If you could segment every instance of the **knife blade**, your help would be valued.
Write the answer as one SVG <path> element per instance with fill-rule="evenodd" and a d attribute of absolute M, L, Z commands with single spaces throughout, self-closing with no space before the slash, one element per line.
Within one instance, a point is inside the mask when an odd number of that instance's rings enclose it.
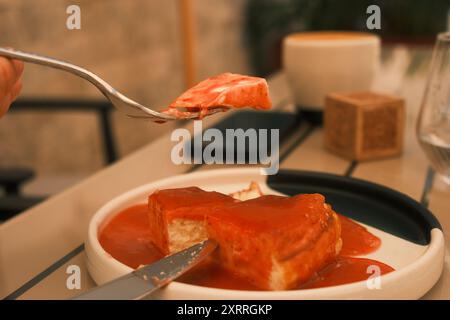
<path fill-rule="evenodd" d="M 205 240 L 177 253 L 166 257 L 154 263 L 139 268 L 132 272 L 86 292 L 73 298 L 73 300 L 124 300 L 139 299 L 144 297 L 157 290 L 183 274 L 199 263 L 218 247 L 216 242 L 212 240 Z"/>

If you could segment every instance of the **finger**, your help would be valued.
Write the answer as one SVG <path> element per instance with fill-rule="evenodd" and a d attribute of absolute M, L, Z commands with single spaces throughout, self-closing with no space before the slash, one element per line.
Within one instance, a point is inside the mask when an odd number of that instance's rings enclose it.
<path fill-rule="evenodd" d="M 8 59 L 0 57 L 0 95 L 5 96 L 11 89 L 17 80 L 16 73 L 15 69 L 11 61 Z"/>
<path fill-rule="evenodd" d="M 8 110 L 10 106 L 11 102 L 11 99 L 9 95 L 7 95 L 0 99 L 0 118 L 4 116 Z"/>
<path fill-rule="evenodd" d="M 14 68 L 16 72 L 16 77 L 18 78 L 22 76 L 24 68 L 24 63 L 22 61 L 18 60 L 11 60 L 13 64 Z"/>
<path fill-rule="evenodd" d="M 22 75 L 24 68 L 24 63 L 22 61 L 14 59 L 9 59 L 7 60 L 11 61 L 16 72 L 16 77 L 18 78 Z M 14 48 L 8 47 L 5 48 L 9 49 L 13 49 Z"/>
<path fill-rule="evenodd" d="M 20 77 L 19 81 L 18 79 L 12 88 L 11 91 L 11 100 L 14 101 L 20 93 L 20 92 L 22 88 L 22 81 Z"/>

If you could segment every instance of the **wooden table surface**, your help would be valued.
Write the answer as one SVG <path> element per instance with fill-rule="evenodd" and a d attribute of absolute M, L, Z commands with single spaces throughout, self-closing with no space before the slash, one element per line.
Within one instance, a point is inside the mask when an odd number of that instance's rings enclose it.
<path fill-rule="evenodd" d="M 169 156 L 173 144 L 167 134 L 111 166 L 104 169 L 73 187 L 63 191 L 24 213 L 0 225 L 0 297 L 11 299 L 66 299 L 81 293 L 94 285 L 86 269 L 83 242 L 85 238 L 90 217 L 105 203 L 116 196 L 134 187 L 159 179 L 183 173 L 194 169 L 188 165 L 177 166 L 171 163 Z M 298 129 L 281 147 L 281 168 L 321 171 L 361 178 L 394 188 L 427 205 L 440 221 L 446 235 L 450 230 L 450 213 L 448 209 L 450 190 L 436 179 L 418 145 L 414 132 L 415 117 L 425 81 L 425 74 L 407 74 L 418 57 L 401 47 L 390 52 L 389 58 L 384 61 L 380 78 L 375 83 L 375 89 L 404 96 L 408 105 L 408 112 L 404 153 L 401 157 L 364 163 L 350 162 L 326 152 L 322 146 L 323 128 L 303 122 Z M 288 88 L 284 75 L 280 73 L 270 79 L 271 94 L 275 106 L 280 110 L 293 111 Z M 450 299 L 450 277 L 449 252 L 446 248 L 444 272 L 439 281 L 424 298 L 429 299 Z M 81 271 L 81 289 L 70 290 L 66 288 L 67 268 L 71 265 L 78 265 Z M 223 114 L 204 121 L 204 127 L 211 125 L 227 116 Z M 218 166 L 200 166 L 194 170 L 210 170 Z M 387 85 L 383 79 L 390 79 L 391 85 Z M 449 240 L 446 236 L 446 247 L 450 247 Z"/>

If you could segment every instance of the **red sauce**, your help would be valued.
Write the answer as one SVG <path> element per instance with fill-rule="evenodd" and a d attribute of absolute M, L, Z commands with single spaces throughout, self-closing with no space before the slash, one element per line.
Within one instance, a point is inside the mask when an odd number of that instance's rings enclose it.
<path fill-rule="evenodd" d="M 340 215 L 339 216 L 341 224 L 341 237 L 343 244 L 340 254 L 342 256 L 350 256 L 365 255 L 375 251 L 379 248 L 381 244 L 381 240 L 379 238 L 367 231 L 367 229 L 350 219 L 344 216 Z"/>
<path fill-rule="evenodd" d="M 99 241 L 103 248 L 117 260 L 127 265 L 132 268 L 136 268 L 140 265 L 151 263 L 164 257 L 152 244 L 150 236 L 147 213 L 148 209 L 147 204 L 141 204 L 133 206 L 122 211 L 104 226 L 99 235 Z"/>
<path fill-rule="evenodd" d="M 180 277 L 177 281 L 190 284 L 223 289 L 244 290 L 251 290 L 255 291 L 262 290 L 245 279 L 215 263 L 204 263 L 195 269 Z"/>
<path fill-rule="evenodd" d="M 305 289 L 325 287 L 367 280 L 373 273 L 368 272 L 368 267 L 373 266 L 378 266 L 381 274 L 385 274 L 395 270 L 393 268 L 381 262 L 375 260 L 363 258 L 342 257 L 338 257 L 338 259 L 334 262 L 319 272 L 319 274 L 301 287 Z"/>
<path fill-rule="evenodd" d="M 395 270 L 389 266 L 376 260 L 350 256 L 366 254 L 370 253 L 378 249 L 381 243 L 380 239 L 369 232 L 365 228 L 345 217 L 340 216 L 342 227 L 341 235 L 343 242 L 341 253 L 337 260 L 323 269 L 307 283 L 302 285 L 301 288 L 315 288 L 331 286 L 365 280 L 371 275 L 367 270 L 369 266 L 374 265 L 379 266 L 382 275 Z M 111 256 L 132 268 L 136 268 L 140 265 L 152 263 L 163 256 L 151 243 L 151 239 L 149 231 L 147 212 L 147 204 L 133 206 L 122 211 L 106 224 L 100 232 L 99 239 L 102 246 Z M 231 272 L 211 263 L 205 263 L 182 277 L 177 281 L 203 286 L 228 289 L 247 290 L 261 290 Z"/>

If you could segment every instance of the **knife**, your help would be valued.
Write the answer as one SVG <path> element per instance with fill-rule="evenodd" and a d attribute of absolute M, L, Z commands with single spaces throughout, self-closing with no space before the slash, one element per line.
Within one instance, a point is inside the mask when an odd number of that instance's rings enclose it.
<path fill-rule="evenodd" d="M 166 257 L 154 263 L 145 266 L 105 284 L 90 290 L 73 298 L 73 300 L 125 300 L 140 299 L 159 289 L 183 274 L 195 266 L 217 248 L 217 243 L 212 240 L 205 240 L 177 253 Z"/>

